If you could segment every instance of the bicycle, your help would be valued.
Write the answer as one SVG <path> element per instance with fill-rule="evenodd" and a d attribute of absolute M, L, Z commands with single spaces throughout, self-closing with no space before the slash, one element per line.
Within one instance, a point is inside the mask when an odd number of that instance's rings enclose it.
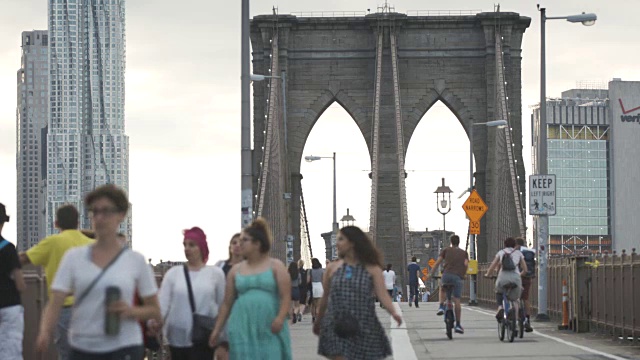
<path fill-rule="evenodd" d="M 446 325 L 446 334 L 449 339 L 453 339 L 453 331 L 455 324 L 455 320 L 456 322 L 455 316 L 454 305 L 452 301 L 452 295 L 454 287 L 454 284 L 444 284 L 440 283 L 445 292 L 446 296 L 445 308 L 444 321 Z M 442 277 L 438 276 L 438 277 L 434 276 L 433 279 L 439 279 Z"/>
<path fill-rule="evenodd" d="M 513 342 L 518 333 L 522 339 L 523 338 L 524 332 L 524 320 L 525 318 L 524 305 L 521 299 L 518 300 L 519 310 L 517 317 L 515 313 L 516 306 L 515 305 L 516 302 L 508 299 L 507 296 L 507 292 L 519 286 L 515 283 L 509 283 L 504 286 L 502 294 L 503 318 L 498 321 L 498 336 L 501 341 L 505 341 L 505 335 L 508 342 Z M 490 276 L 489 278 L 496 280 L 497 276 Z M 518 328 L 516 328 L 516 321 L 518 324 Z"/>

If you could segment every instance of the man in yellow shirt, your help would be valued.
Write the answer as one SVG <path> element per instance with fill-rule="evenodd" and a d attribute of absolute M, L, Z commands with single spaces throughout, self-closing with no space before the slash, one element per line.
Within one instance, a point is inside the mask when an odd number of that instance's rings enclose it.
<path fill-rule="evenodd" d="M 36 245 L 25 252 L 19 253 L 20 261 L 23 265 L 30 264 L 44 267 L 46 276 L 48 293 L 51 291 L 50 287 L 54 279 L 60 263 L 66 251 L 74 247 L 85 246 L 94 242 L 78 230 L 78 224 L 79 214 L 77 210 L 73 205 L 67 204 L 57 209 L 55 225 L 61 232 L 50 236 L 42 240 Z M 71 314 L 71 308 L 74 302 L 73 297 L 67 297 L 64 303 L 64 307 L 60 315 L 56 330 L 55 341 L 59 356 L 59 360 L 68 360 L 70 351 L 68 340 L 68 331 Z"/>

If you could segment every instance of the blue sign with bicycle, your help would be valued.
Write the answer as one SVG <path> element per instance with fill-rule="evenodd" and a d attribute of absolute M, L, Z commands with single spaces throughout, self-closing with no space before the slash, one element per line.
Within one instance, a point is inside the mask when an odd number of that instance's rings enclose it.
<path fill-rule="evenodd" d="M 529 175 L 529 215 L 556 215 L 556 175 Z"/>

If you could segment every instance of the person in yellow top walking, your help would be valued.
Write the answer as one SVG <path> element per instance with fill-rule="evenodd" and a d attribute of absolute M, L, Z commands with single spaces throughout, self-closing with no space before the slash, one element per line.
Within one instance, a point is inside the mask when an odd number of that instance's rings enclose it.
<path fill-rule="evenodd" d="M 67 204 L 57 208 L 56 215 L 55 225 L 61 232 L 42 239 L 39 243 L 28 250 L 19 254 L 21 265 L 31 264 L 44 267 L 46 276 L 48 294 L 51 295 L 51 285 L 54 279 L 63 256 L 69 249 L 80 246 L 85 246 L 95 242 L 78 230 L 79 212 L 73 205 Z M 72 306 L 74 302 L 74 298 L 70 296 L 65 299 L 64 306 L 57 324 L 55 337 L 54 339 L 60 360 L 68 360 L 70 351 L 68 340 L 68 332 Z"/>

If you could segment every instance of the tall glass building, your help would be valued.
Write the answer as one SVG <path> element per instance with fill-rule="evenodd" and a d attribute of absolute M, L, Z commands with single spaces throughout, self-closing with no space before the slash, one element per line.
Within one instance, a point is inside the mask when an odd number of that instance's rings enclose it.
<path fill-rule="evenodd" d="M 21 66 L 17 74 L 17 119 L 16 124 L 17 132 L 16 155 L 17 183 L 17 236 L 16 243 L 18 250 L 23 251 L 38 243 L 45 236 L 45 230 L 46 174 L 46 140 L 49 102 L 48 97 L 48 34 L 46 30 L 24 31 L 21 36 L 21 45 L 22 49 Z"/>
<path fill-rule="evenodd" d="M 563 92 L 561 98 L 547 100 L 547 119 L 548 173 L 556 175 L 556 216 L 549 216 L 549 254 L 553 256 L 586 253 L 598 253 L 612 250 L 611 224 L 609 184 L 609 144 L 610 124 L 609 105 L 607 90 L 576 89 Z M 544 141 L 537 136 L 540 109 L 538 105 L 533 112 L 533 164 L 535 170 L 537 161 L 536 157 L 537 141 Z"/>
<path fill-rule="evenodd" d="M 90 221 L 82 202 L 84 195 L 96 187 L 106 183 L 112 183 L 129 191 L 129 141 L 125 131 L 125 0 L 48 0 L 49 26 L 49 77 L 50 93 L 48 131 L 46 231 L 48 235 L 54 233 L 55 210 L 62 204 L 69 203 L 76 205 L 81 212 L 81 227 L 90 228 Z M 131 238 L 130 216 L 120 229 Z"/>

